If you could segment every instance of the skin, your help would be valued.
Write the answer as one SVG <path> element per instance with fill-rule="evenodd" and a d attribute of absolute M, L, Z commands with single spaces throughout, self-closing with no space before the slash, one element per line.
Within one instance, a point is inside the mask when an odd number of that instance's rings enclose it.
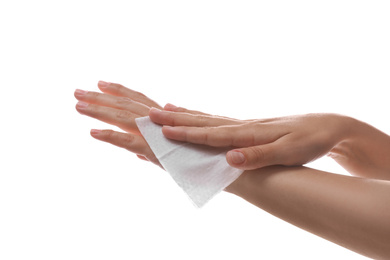
<path fill-rule="evenodd" d="M 215 116 L 207 115 L 187 114 L 185 110 L 177 111 L 163 111 L 153 108 L 150 112 L 150 118 L 155 122 L 164 126 L 163 133 L 168 138 L 176 140 L 218 147 L 227 147 L 231 146 L 238 147 L 227 154 L 227 162 L 234 167 L 249 170 L 272 165 L 280 165 L 291 166 L 302 165 L 315 160 L 325 155 L 329 155 L 352 174 L 356 176 L 390 180 L 390 161 L 387 157 L 390 153 L 390 137 L 386 134 L 365 123 L 346 116 L 335 114 L 310 114 L 267 119 L 243 121 L 236 120 L 234 124 L 223 124 L 215 125 L 218 121 Z"/>
<path fill-rule="evenodd" d="M 74 94 L 79 101 L 76 105 L 76 109 L 80 114 L 95 118 L 104 122 L 117 126 L 125 131 L 124 133 L 107 129 L 105 130 L 91 129 L 91 136 L 98 140 L 110 143 L 114 145 L 125 149 L 135 154 L 141 159 L 150 161 L 157 165 L 161 166 L 139 131 L 135 123 L 135 118 L 140 117 L 147 116 L 151 107 L 162 108 L 161 106 L 141 93 L 126 88 L 119 84 L 109 83 L 99 81 L 98 86 L 102 93 L 82 90 L 76 90 Z"/>
<path fill-rule="evenodd" d="M 340 115 L 328 114 L 314 114 L 262 120 L 240 120 L 211 115 L 174 106 L 169 104 L 163 108 L 143 94 L 113 83 L 99 82 L 98 87 L 103 93 L 76 90 L 75 96 L 79 101 L 75 108 L 80 113 L 119 127 L 125 131 L 124 133 L 111 130 L 91 130 L 91 135 L 95 138 L 126 149 L 138 155 L 140 159 L 148 160 L 159 165 L 157 160 L 135 125 L 134 118 L 149 115 L 153 121 L 164 125 L 163 132 L 168 138 L 214 146 L 237 146 L 231 153 L 239 152 L 244 155 L 244 163 L 235 164 L 231 154 L 227 153 L 227 160 L 233 166 L 246 169 L 242 175 L 225 190 L 241 197 L 249 202 L 286 221 L 308 231 L 363 255 L 377 259 L 389 259 L 390 252 L 390 203 L 388 203 L 390 196 L 390 166 L 387 159 L 390 152 L 389 136 L 360 121 Z M 327 153 L 355 176 L 345 176 L 294 165 L 300 165 L 318 158 Z M 263 152 L 258 152 L 259 147 Z"/>

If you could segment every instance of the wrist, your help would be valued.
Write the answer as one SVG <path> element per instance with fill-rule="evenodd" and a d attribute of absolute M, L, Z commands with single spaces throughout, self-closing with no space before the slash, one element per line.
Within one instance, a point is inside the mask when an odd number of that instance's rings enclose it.
<path fill-rule="evenodd" d="M 333 149 L 337 147 L 338 145 L 347 141 L 353 139 L 356 134 L 356 129 L 360 127 L 358 125 L 359 122 L 355 119 L 354 118 L 343 115 L 337 114 L 328 114 L 331 118 L 330 123 L 331 121 L 330 127 L 334 127 L 333 131 L 329 131 L 329 133 L 333 136 L 329 137 L 333 139 Z"/>
<path fill-rule="evenodd" d="M 366 133 L 367 131 L 367 124 L 364 123 L 356 119 L 349 117 L 343 116 L 339 119 L 343 121 L 343 132 L 339 142 L 330 150 L 329 155 L 334 160 L 349 172 L 354 175 L 361 176 L 363 171 L 368 170 L 362 165 L 366 164 L 363 162 L 368 159 L 369 155 L 364 151 L 368 148 L 366 144 L 367 140 L 370 135 Z"/>

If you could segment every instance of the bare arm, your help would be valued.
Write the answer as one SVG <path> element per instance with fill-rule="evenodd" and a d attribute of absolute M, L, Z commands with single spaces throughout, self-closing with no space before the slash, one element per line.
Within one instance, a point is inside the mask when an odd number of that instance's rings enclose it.
<path fill-rule="evenodd" d="M 350 118 L 348 124 L 344 127 L 349 129 L 345 139 L 340 142 L 330 151 L 329 155 L 349 172 L 354 175 L 363 177 L 381 179 L 386 180 L 390 180 L 390 136 L 368 124 L 355 119 Z"/>
<path fill-rule="evenodd" d="M 295 167 L 269 166 L 263 168 L 244 172 L 236 181 L 229 186 L 226 190 L 239 196 L 274 215 L 299 227 L 333 242 L 367 256 L 378 259 L 389 258 L 390 254 L 390 185 L 389 181 L 337 175 L 300 166 Z M 141 158 L 151 161 L 158 165 L 159 163 L 136 127 L 134 121 L 135 117 L 146 116 L 152 106 L 159 107 L 156 103 L 140 93 L 128 89 L 118 84 L 99 83 L 99 87 L 104 93 L 76 91 L 75 95 L 79 102 L 76 107 L 80 113 L 117 126 L 127 132 L 123 133 L 110 130 L 96 131 L 91 131 L 92 136 L 99 140 L 107 142 L 124 148 L 136 154 Z M 349 125 L 351 130 L 361 129 L 336 146 L 331 152 L 335 159 L 343 163 L 346 168 L 350 165 L 355 165 L 354 172 L 358 175 L 364 176 L 365 168 L 358 168 L 360 161 L 365 165 L 380 165 L 381 176 L 386 176 L 388 163 L 386 157 L 389 153 L 387 149 L 388 136 L 361 122 L 352 120 Z M 220 117 L 213 117 L 210 122 L 208 115 L 193 111 L 180 109 L 185 113 L 173 117 L 170 113 L 167 119 L 192 125 L 204 126 L 206 124 L 209 129 L 222 125 L 228 125 L 232 126 L 242 124 L 239 120 Z M 371 168 L 368 172 L 370 176 L 376 176 L 376 168 Z M 352 152 L 357 149 L 365 151 L 360 153 Z M 365 141 L 364 136 L 369 138 Z M 352 121 L 356 122 L 356 127 Z"/>
<path fill-rule="evenodd" d="M 390 255 L 390 182 L 382 179 L 390 180 L 390 166 L 388 159 L 390 152 L 390 137 L 371 126 L 352 118 L 333 114 L 315 114 L 256 121 L 237 125 L 225 125 L 213 126 L 210 121 L 214 121 L 213 116 L 201 115 L 185 115 L 185 113 L 172 113 L 164 111 L 152 110 L 149 115 L 157 122 L 175 127 L 164 127 L 164 134 L 169 138 L 214 146 L 238 146 L 236 150 L 244 152 L 248 159 L 254 158 L 262 168 L 247 171 L 225 190 L 239 196 L 251 203 L 284 220 L 310 232 L 361 254 L 377 259 L 388 259 Z M 281 166 L 264 166 L 272 164 L 292 165 L 305 163 L 328 153 L 337 161 L 354 175 L 368 177 L 372 179 L 332 174 L 300 166 L 291 167 Z"/>
<path fill-rule="evenodd" d="M 215 116 L 190 114 L 180 112 L 152 109 L 149 114 L 152 120 L 160 124 L 164 125 L 163 132 L 166 137 L 176 140 L 221 147 L 227 147 L 232 146 L 236 147 L 227 154 L 227 161 L 234 167 L 249 170 L 272 165 L 281 165 L 290 166 L 303 165 L 328 154 L 353 175 L 377 179 L 390 180 L 390 136 L 365 123 L 350 117 L 336 114 L 313 114 L 290 116 L 277 118 L 246 121 L 234 124 L 227 123 L 223 124 L 216 124 Z"/>
<path fill-rule="evenodd" d="M 229 186 L 226 190 L 242 198 L 279 218 L 326 239 L 363 255 L 377 259 L 389 259 L 390 252 L 390 182 L 386 181 L 339 175 L 299 166 L 295 167 L 271 166 L 265 168 L 244 172 L 242 176 Z"/>

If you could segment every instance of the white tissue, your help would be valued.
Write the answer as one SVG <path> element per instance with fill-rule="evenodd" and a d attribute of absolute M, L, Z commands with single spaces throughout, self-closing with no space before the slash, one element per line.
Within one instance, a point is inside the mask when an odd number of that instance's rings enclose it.
<path fill-rule="evenodd" d="M 241 175 L 243 171 L 232 167 L 226 161 L 226 154 L 229 149 L 212 148 L 212 147 L 174 141 L 166 138 L 162 133 L 162 126 L 154 123 L 148 117 L 136 118 L 136 123 L 140 131 L 161 164 L 176 182 L 187 194 L 196 206 L 201 207 L 209 201 L 213 197 L 229 185 Z"/>

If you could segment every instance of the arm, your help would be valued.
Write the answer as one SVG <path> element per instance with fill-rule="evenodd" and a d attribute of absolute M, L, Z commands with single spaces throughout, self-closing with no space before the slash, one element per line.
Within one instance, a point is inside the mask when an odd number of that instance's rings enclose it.
<path fill-rule="evenodd" d="M 302 167 L 293 167 L 274 166 L 245 172 L 233 183 L 226 190 L 239 196 L 274 215 L 306 230 L 338 244 L 365 255 L 376 258 L 384 258 L 390 254 L 388 245 L 390 241 L 390 205 L 388 201 L 390 194 L 390 185 L 388 181 L 373 180 L 337 175 Z M 75 96 L 80 101 L 76 107 L 80 113 L 114 125 L 123 129 L 128 133 L 122 133 L 110 130 L 91 131 L 92 137 L 125 148 L 143 158 L 158 164 L 157 160 L 145 141 L 136 128 L 134 118 L 147 115 L 151 106 L 160 107 L 145 96 L 117 84 L 105 84 L 99 83 L 99 87 L 104 93 L 76 91 Z M 235 120 L 215 116 L 212 123 L 201 116 L 208 116 L 195 111 L 186 110 L 184 114 L 179 114 L 178 122 L 186 119 L 186 124 L 193 124 L 195 120 L 187 115 L 196 115 L 196 125 L 201 126 L 207 123 L 209 127 L 221 125 L 237 125 L 241 123 Z"/>
<path fill-rule="evenodd" d="M 329 156 L 331 157 L 349 172 L 354 175 L 362 177 L 390 180 L 390 136 L 384 133 L 370 125 L 355 119 L 349 118 L 348 123 L 348 135 L 330 151 Z"/>
<path fill-rule="evenodd" d="M 271 166 L 260 169 L 245 172 L 232 184 L 226 190 L 261 208 L 277 217 L 319 236 L 361 254 L 377 259 L 387 259 L 390 255 L 390 181 L 373 180 L 333 174 L 299 166 L 297 167 Z"/>
<path fill-rule="evenodd" d="M 242 121 L 238 124 L 215 124 L 215 117 L 206 115 L 197 115 L 171 111 L 164 111 L 153 109 L 148 113 L 154 122 L 164 125 L 163 132 L 166 137 L 175 140 L 221 147 L 235 146 L 227 155 L 227 161 L 234 167 L 249 170 L 272 165 L 280 165 L 291 166 L 302 165 L 328 154 L 353 175 L 378 179 L 390 180 L 390 137 L 377 129 L 365 123 L 346 116 L 335 114 L 311 114 L 259 120 Z"/>

